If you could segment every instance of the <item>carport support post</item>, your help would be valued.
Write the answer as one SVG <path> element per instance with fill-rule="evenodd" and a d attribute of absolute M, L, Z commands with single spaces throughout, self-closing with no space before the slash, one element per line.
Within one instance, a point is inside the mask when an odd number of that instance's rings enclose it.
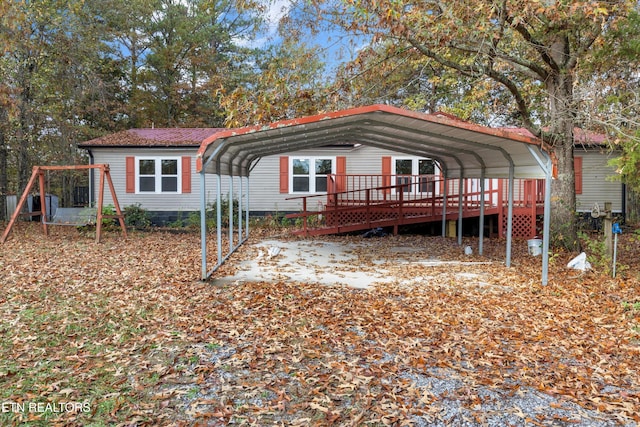
<path fill-rule="evenodd" d="M 243 240 L 242 216 L 243 210 L 242 212 L 243 206 L 243 179 L 241 175 L 239 177 L 239 182 L 238 213 L 238 239 L 239 245 Z"/>
<path fill-rule="evenodd" d="M 542 271 L 542 285 L 546 286 L 548 282 L 549 262 L 549 258 L 550 228 L 551 206 L 551 195 L 552 173 L 552 161 L 550 156 L 547 161 L 547 165 L 545 182 L 545 186 L 543 228 L 543 248 Z"/>
<path fill-rule="evenodd" d="M 200 212 L 201 242 L 201 278 L 203 281 L 207 279 L 207 243 L 206 239 L 207 235 L 206 224 L 206 177 L 204 169 L 200 173 L 201 190 L 200 193 L 200 206 L 201 214 Z"/>
<path fill-rule="evenodd" d="M 459 180 L 459 189 L 458 202 L 459 206 L 458 213 L 458 225 L 457 229 L 458 239 L 458 245 L 462 245 L 462 239 L 463 205 L 463 194 L 466 190 L 466 179 L 462 175 L 462 170 L 461 172 L 461 176 Z"/>
<path fill-rule="evenodd" d="M 511 162 L 509 169 L 508 196 L 508 207 L 507 230 L 506 255 L 506 266 L 510 268 L 511 260 L 512 238 L 513 211 L 514 185 L 514 166 Z"/>
<path fill-rule="evenodd" d="M 229 253 L 233 252 L 233 234 L 234 230 L 233 213 L 233 175 L 229 174 L 229 191 L 228 198 L 229 208 L 228 206 L 229 211 L 228 218 L 229 218 L 228 231 L 229 237 L 228 235 L 229 241 Z"/>
<path fill-rule="evenodd" d="M 218 266 L 222 265 L 222 232 L 221 223 L 222 219 L 221 208 L 221 174 L 216 174 L 217 181 L 216 196 L 216 212 L 217 244 Z"/>
<path fill-rule="evenodd" d="M 245 219 L 245 225 L 246 229 L 245 238 L 249 238 L 249 210 L 250 206 L 249 202 L 250 198 L 249 197 L 250 193 L 249 188 L 250 190 L 250 185 L 249 176 L 246 176 L 246 188 Z"/>
<path fill-rule="evenodd" d="M 480 205 L 479 228 L 479 236 L 478 251 L 481 256 L 483 253 L 484 223 L 485 205 L 485 178 L 484 167 L 481 172 L 480 185 Z"/>

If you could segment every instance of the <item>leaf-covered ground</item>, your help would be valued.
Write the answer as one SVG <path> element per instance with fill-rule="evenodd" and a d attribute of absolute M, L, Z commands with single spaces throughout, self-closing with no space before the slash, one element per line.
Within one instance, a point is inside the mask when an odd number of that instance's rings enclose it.
<path fill-rule="evenodd" d="M 108 234 L 101 245 L 71 229 L 54 228 L 50 237 L 43 237 L 39 229 L 21 225 L 0 249 L 0 424 L 46 425 L 465 425 L 636 425 L 640 420 L 640 242 L 632 233 L 622 234 L 618 246 L 618 275 L 612 280 L 607 263 L 595 263 L 593 271 L 582 273 L 565 267 L 572 254 L 553 254 L 549 286 L 540 286 L 540 258 L 528 256 L 523 242 L 514 245 L 512 269 L 503 266 L 505 241 L 486 240 L 484 256 L 465 256 L 454 240 L 420 236 L 393 236 L 371 239 L 358 251 L 356 269 L 388 270 L 393 280 L 363 289 L 281 281 L 219 284 L 200 282 L 200 246 L 198 234 L 165 232 L 133 233 L 124 241 L 118 233 Z M 231 274 L 236 263 L 256 257 L 250 245 L 268 236 L 258 230 L 216 275 Z M 405 261 L 394 249 L 400 246 L 418 248 L 449 263 L 439 265 Z M 363 242 L 359 236 L 329 238 L 339 242 Z"/>

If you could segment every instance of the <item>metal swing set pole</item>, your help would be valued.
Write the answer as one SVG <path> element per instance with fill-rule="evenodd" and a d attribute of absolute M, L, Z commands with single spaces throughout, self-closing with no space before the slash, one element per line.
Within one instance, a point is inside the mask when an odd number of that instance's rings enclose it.
<path fill-rule="evenodd" d="M 42 219 L 46 218 L 47 213 L 45 193 L 45 171 L 78 170 L 100 169 L 100 182 L 96 218 L 96 243 L 100 243 L 102 220 L 104 218 L 117 218 L 125 238 L 127 237 L 126 227 L 124 220 L 124 216 L 120 208 L 113 183 L 111 179 L 108 164 L 95 164 L 93 165 L 48 166 L 34 166 L 32 170 L 32 174 L 9 222 L 0 239 L 0 243 L 4 243 L 7 239 L 25 204 L 29 194 L 37 178 L 39 183 L 39 189 L 41 201 L 40 211 L 31 213 L 31 215 L 40 215 Z M 107 181 L 115 207 L 116 215 L 103 215 L 102 212 L 105 180 Z M 42 223 L 44 235 L 48 235 L 47 223 L 45 219 Z"/>

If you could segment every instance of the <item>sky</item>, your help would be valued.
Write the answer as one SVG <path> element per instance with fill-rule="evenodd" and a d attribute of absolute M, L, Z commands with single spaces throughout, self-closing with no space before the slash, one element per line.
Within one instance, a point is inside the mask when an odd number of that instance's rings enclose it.
<path fill-rule="evenodd" d="M 322 58 L 330 69 L 342 63 L 354 58 L 358 51 L 358 47 L 367 43 L 363 40 L 358 40 L 353 36 L 342 33 L 336 30 L 322 32 L 312 38 L 301 40 L 310 46 L 317 45 L 321 47 Z M 265 16 L 268 23 L 268 28 L 267 33 L 258 39 L 254 40 L 252 44 L 256 46 L 264 45 L 270 41 L 277 38 L 278 25 L 281 19 L 291 12 L 292 8 L 292 0 L 262 0 L 266 9 Z"/>

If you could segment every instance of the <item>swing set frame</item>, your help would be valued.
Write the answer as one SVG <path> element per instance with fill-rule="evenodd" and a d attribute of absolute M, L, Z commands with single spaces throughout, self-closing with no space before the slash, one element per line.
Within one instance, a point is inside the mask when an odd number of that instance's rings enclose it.
<path fill-rule="evenodd" d="M 68 224 L 52 222 L 47 222 L 47 205 L 45 197 L 45 171 L 52 171 L 77 170 L 99 170 L 100 174 L 97 205 L 95 218 L 96 222 L 96 243 L 100 243 L 102 228 L 102 219 L 118 219 L 124 238 L 128 237 L 123 214 L 120 208 L 113 183 L 110 174 L 109 164 L 93 164 L 91 165 L 47 166 L 34 166 L 32 170 L 32 174 L 13 214 L 8 225 L 0 239 L 0 243 L 4 243 L 8 237 L 12 228 L 20 215 L 32 188 L 38 179 L 41 204 L 40 210 L 29 214 L 33 216 L 40 215 L 44 234 L 48 236 L 48 225 L 54 224 L 59 225 L 87 225 L 85 216 L 85 223 L 81 224 Z M 102 210 L 103 206 L 105 181 L 107 182 L 110 190 L 116 213 L 115 215 L 104 215 Z"/>

